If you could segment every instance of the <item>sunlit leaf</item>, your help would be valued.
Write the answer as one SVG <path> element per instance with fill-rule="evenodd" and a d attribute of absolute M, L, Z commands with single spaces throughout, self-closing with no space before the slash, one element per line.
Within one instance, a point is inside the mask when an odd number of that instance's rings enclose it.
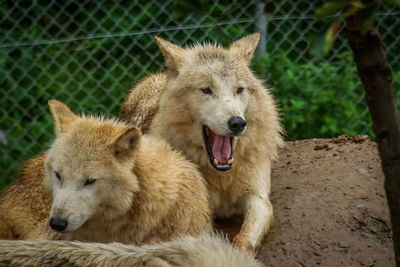
<path fill-rule="evenodd" d="M 323 53 L 326 55 L 330 50 L 336 38 L 341 27 L 342 23 L 341 21 L 336 21 L 334 22 L 333 22 L 326 33 L 324 41 Z"/>
<path fill-rule="evenodd" d="M 358 9 L 360 9 L 364 8 L 370 4 L 365 4 L 361 1 L 350 1 L 350 4 L 354 7 Z"/>
<path fill-rule="evenodd" d="M 351 2 L 346 8 L 344 11 L 344 17 L 346 18 L 353 15 L 363 9 L 368 8 L 372 6 L 375 6 L 377 3 L 372 2 L 367 4 L 365 4 L 359 1 L 351 1 Z"/>
<path fill-rule="evenodd" d="M 327 17 L 335 15 L 338 12 L 348 5 L 349 5 L 349 1 L 347 0 L 339 0 L 337 1 L 328 1 L 324 3 L 321 7 L 316 10 L 314 16 L 318 19 L 323 19 Z"/>

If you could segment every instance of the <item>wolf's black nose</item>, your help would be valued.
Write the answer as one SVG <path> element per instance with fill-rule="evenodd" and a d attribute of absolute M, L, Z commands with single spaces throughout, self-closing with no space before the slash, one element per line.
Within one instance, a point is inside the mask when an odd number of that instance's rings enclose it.
<path fill-rule="evenodd" d="M 237 134 L 241 132 L 245 129 L 246 125 L 246 121 L 241 117 L 236 116 L 238 117 L 233 117 L 228 120 L 228 124 L 229 128 L 233 133 Z"/>
<path fill-rule="evenodd" d="M 51 218 L 50 221 L 50 225 L 52 229 L 60 232 L 64 231 L 67 227 L 68 225 L 68 221 L 64 219 L 60 218 Z"/>

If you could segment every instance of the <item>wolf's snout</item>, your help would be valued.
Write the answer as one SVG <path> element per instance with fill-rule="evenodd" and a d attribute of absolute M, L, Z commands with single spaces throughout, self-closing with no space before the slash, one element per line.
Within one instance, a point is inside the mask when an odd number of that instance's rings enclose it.
<path fill-rule="evenodd" d="M 235 116 L 237 117 L 233 117 L 228 120 L 228 126 L 231 131 L 235 134 L 238 134 L 244 130 L 246 126 L 246 121 L 241 117 Z"/>
<path fill-rule="evenodd" d="M 52 229 L 60 232 L 65 231 L 68 225 L 68 221 L 64 219 L 60 218 L 51 218 L 50 221 L 50 225 Z"/>

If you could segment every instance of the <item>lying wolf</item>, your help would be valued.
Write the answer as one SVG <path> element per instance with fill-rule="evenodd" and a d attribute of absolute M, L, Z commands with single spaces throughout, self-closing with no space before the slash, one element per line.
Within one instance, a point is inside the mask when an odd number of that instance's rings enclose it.
<path fill-rule="evenodd" d="M 53 100 L 48 102 L 55 122 L 56 138 L 47 154 L 42 155 L 32 160 L 25 166 L 22 177 L 2 193 L 0 204 L 1 215 L 0 226 L 0 238 L 17 239 L 59 238 L 73 240 L 100 242 L 111 242 L 115 241 L 130 244 L 150 243 L 168 240 L 185 234 L 196 235 L 206 231 L 211 232 L 211 221 L 207 190 L 204 181 L 194 165 L 189 162 L 180 153 L 172 151 L 167 142 L 151 137 L 143 136 L 137 127 L 126 125 L 120 122 L 95 117 L 77 116 L 63 103 Z M 48 223 L 55 232 L 51 233 Z"/>
<path fill-rule="evenodd" d="M 48 219 L 51 206 L 51 200 L 42 183 L 45 175 L 44 164 L 46 153 L 30 160 L 23 166 L 18 177 L 13 184 L 3 190 L 0 196 L 0 239 L 58 239 L 62 236 L 50 228 Z"/>
<path fill-rule="evenodd" d="M 190 236 L 185 236 L 170 242 L 163 243 L 138 247 L 124 245 L 116 243 L 107 244 L 74 242 L 70 241 L 0 241 L 0 265 L 20 267 L 29 266 L 77 266 L 82 267 L 117 266 L 121 267 L 140 266 L 158 266 L 162 267 L 173 266 L 210 267 L 208 266 L 229 267 L 240 266 L 253 267 L 261 267 L 262 265 L 251 256 L 240 252 L 225 241 L 219 238 L 208 235 L 201 235 L 195 238 Z"/>
<path fill-rule="evenodd" d="M 207 183 L 211 198 L 212 209 L 218 217 L 228 217 L 234 214 L 244 214 L 244 220 L 240 232 L 234 237 L 233 242 L 244 251 L 252 251 L 268 229 L 273 215 L 272 205 L 269 201 L 271 162 L 277 158 L 277 149 L 284 144 L 281 136 L 282 130 L 274 101 L 270 93 L 250 70 L 249 65 L 259 39 L 259 34 L 254 34 L 234 42 L 227 50 L 217 45 L 204 44 L 185 49 L 156 37 L 157 42 L 164 56 L 168 72 L 149 76 L 132 89 L 122 106 L 120 118 L 140 127 L 154 135 L 163 137 L 177 150 L 182 151 L 191 160 L 198 165 Z"/>

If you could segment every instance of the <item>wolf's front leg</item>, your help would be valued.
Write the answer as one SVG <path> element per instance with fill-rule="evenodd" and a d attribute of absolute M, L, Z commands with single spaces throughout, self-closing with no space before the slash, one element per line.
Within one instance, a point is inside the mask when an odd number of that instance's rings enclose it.
<path fill-rule="evenodd" d="M 268 198 L 264 198 L 257 196 L 249 196 L 246 202 L 246 210 L 244 216 L 244 220 L 240 232 L 234 237 L 233 242 L 239 249 L 246 252 L 253 253 L 255 248 L 262 239 L 264 235 L 268 230 L 273 217 L 273 208 L 271 203 Z"/>

